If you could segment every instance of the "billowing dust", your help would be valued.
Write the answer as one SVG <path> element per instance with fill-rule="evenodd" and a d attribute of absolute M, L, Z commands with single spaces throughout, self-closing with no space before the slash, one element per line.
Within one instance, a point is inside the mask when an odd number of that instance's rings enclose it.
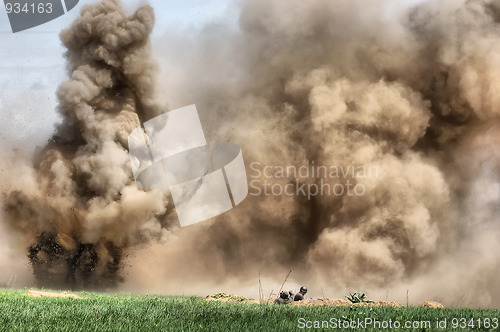
<path fill-rule="evenodd" d="M 88 288 L 117 286 L 127 290 L 173 294 L 204 294 L 224 291 L 256 297 L 260 273 L 265 293 L 278 290 L 288 270 L 293 270 L 286 288 L 308 285 L 312 297 L 342 298 L 350 291 L 362 290 L 372 298 L 406 302 L 407 290 L 413 304 L 429 299 L 453 305 L 498 306 L 500 259 L 500 56 L 500 5 L 494 0 L 445 0 L 412 4 L 394 0 L 284 1 L 246 0 L 234 5 L 240 14 L 236 26 L 213 23 L 197 31 L 167 32 L 154 40 L 154 53 L 148 37 L 153 27 L 153 9 L 145 5 L 129 17 L 117 1 L 106 0 L 83 8 L 80 18 L 60 36 L 67 50 L 69 78 L 58 90 L 62 120 L 52 141 L 28 163 L 9 161 L 2 178 L 4 222 L 9 228 L 9 238 L 18 239 L 27 254 L 37 282 L 45 286 Z M 180 229 L 168 193 L 139 190 L 132 179 L 127 148 L 127 136 L 135 126 L 163 111 L 196 103 L 208 139 L 227 140 L 242 146 L 251 192 L 241 205 L 212 220 Z M 256 195 L 265 180 L 272 184 L 358 184 L 365 189 L 362 195 Z M 297 167 L 314 164 L 321 167 L 373 167 L 378 171 L 366 177 L 357 174 L 335 177 L 279 177 L 276 166 Z M 21 181 L 7 181 L 23 168 Z"/>

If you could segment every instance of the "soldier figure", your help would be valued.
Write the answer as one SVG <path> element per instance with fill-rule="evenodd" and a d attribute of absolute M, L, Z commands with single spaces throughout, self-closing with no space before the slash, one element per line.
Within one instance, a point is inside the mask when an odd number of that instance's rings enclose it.
<path fill-rule="evenodd" d="M 283 291 L 280 293 L 280 297 L 275 300 L 274 303 L 277 304 L 290 304 L 292 301 L 292 297 L 291 299 L 290 295 L 288 291 Z"/>
<path fill-rule="evenodd" d="M 303 286 L 300 288 L 300 292 L 295 295 L 294 300 L 295 301 L 299 301 L 304 300 L 304 296 L 307 292 L 307 287 Z"/>

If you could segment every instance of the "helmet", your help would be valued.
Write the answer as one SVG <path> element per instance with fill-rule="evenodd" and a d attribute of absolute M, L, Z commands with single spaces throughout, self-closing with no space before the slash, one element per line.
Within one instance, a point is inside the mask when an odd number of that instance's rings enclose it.
<path fill-rule="evenodd" d="M 289 297 L 289 293 L 287 291 L 283 291 L 280 293 L 280 297 L 284 299 L 288 299 Z"/>
<path fill-rule="evenodd" d="M 300 293 L 301 292 L 307 293 L 307 287 L 306 286 L 302 286 L 300 289 Z"/>

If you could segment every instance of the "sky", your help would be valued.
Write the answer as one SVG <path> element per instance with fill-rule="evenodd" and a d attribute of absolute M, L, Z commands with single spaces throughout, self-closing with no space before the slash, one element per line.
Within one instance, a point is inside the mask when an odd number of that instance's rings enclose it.
<path fill-rule="evenodd" d="M 12 33 L 5 8 L 0 7 L 0 113 L 4 121 L 0 121 L 0 146 L 7 149 L 22 148 L 29 150 L 43 144 L 52 135 L 54 124 L 58 122 L 56 93 L 57 87 L 66 77 L 64 50 L 59 39 L 59 32 L 70 25 L 73 20 L 77 17 L 82 6 L 97 1 L 91 0 L 80 0 L 76 7 L 62 16 L 50 22 L 22 32 Z M 193 31 L 209 23 L 221 21 L 225 17 L 231 16 L 228 12 L 237 1 L 228 0 L 151 0 L 147 1 L 155 10 L 156 23 L 152 38 L 159 38 L 167 31 Z M 124 7 L 130 12 L 146 2 L 135 0 L 122 0 Z"/>

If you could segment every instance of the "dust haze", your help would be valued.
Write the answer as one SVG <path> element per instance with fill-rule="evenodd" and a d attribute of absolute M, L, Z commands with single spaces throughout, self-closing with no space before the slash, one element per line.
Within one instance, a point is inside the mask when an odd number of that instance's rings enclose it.
<path fill-rule="evenodd" d="M 431 299 L 458 306 L 499 306 L 500 283 L 496 276 L 500 268 L 500 106 L 500 4 L 495 1 L 430 1 L 410 6 L 399 1 L 347 0 L 278 1 L 250 0 L 233 3 L 238 16 L 237 24 L 212 23 L 197 31 L 167 31 L 149 43 L 154 21 L 153 8 L 144 5 L 134 13 L 125 13 L 118 1 L 105 1 L 83 8 L 79 19 L 60 35 L 67 52 L 69 78 L 58 88 L 60 119 L 54 139 L 27 162 L 12 157 L 2 173 L 3 227 L 11 243 L 10 250 L 21 253 L 39 285 L 88 289 L 101 288 L 172 294 L 205 294 L 223 291 L 258 297 L 258 279 L 260 274 L 265 292 L 277 291 L 289 270 L 293 270 L 285 288 L 306 284 L 312 296 L 344 297 L 350 291 L 361 290 L 373 298 L 406 301 L 407 288 L 411 304 Z M 132 179 L 127 149 L 127 135 L 142 122 L 164 111 L 196 103 L 208 139 L 227 140 L 241 146 L 249 179 L 266 180 L 249 167 L 254 161 L 263 166 L 301 166 L 308 162 L 326 166 L 375 165 L 378 176 L 327 179 L 332 185 L 353 182 L 366 188 L 363 195 L 317 195 L 309 199 L 302 195 L 249 195 L 242 204 L 217 218 L 181 229 L 168 193 L 139 190 Z M 2 250 L 3 271 L 26 270 L 13 265 Z M 266 179 L 282 186 L 295 180 L 288 177 Z M 300 179 L 301 183 L 318 184 L 321 178 Z M 8 181 L 20 171 L 24 181 Z"/>

